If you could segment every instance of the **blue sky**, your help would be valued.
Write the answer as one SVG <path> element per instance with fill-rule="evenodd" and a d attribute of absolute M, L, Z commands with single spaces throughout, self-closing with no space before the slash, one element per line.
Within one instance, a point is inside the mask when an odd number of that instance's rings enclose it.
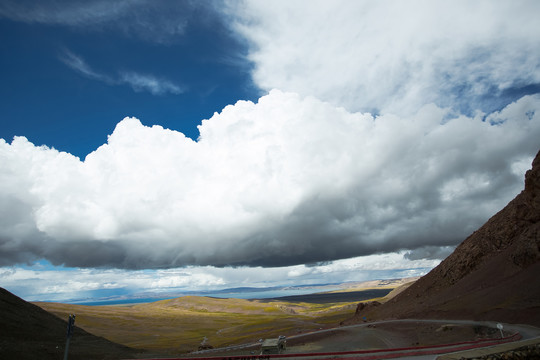
<path fill-rule="evenodd" d="M 68 300 L 144 293 L 367 280 L 374 278 L 424 274 L 522 190 L 524 174 L 540 146 L 540 53 L 537 18 L 540 6 L 536 1 L 469 2 L 417 1 L 165 1 L 125 0 L 112 3 L 97 1 L 3 1 L 0 7 L 0 97 L 0 285 L 29 300 Z"/>
<path fill-rule="evenodd" d="M 10 139 L 14 136 L 25 136 L 37 145 L 45 145 L 74 154 L 82 159 L 104 143 L 118 121 L 127 116 L 135 116 L 143 120 L 145 125 L 159 125 L 179 131 L 196 140 L 198 136 L 197 124 L 238 99 L 256 100 L 259 94 L 249 75 L 251 65 L 245 58 L 246 49 L 241 40 L 235 38 L 215 12 L 203 5 L 193 6 L 190 2 L 166 3 L 163 9 L 157 8 L 154 14 L 142 15 L 147 22 L 169 21 L 173 15 L 181 18 L 178 33 L 143 36 L 139 33 L 152 32 L 141 25 L 134 24 L 126 31 L 117 19 L 102 20 L 102 24 L 69 23 L 67 19 L 17 21 L 8 4 L 3 6 L 5 16 L 2 20 L 2 44 L 1 75 L 3 80 L 1 113 L 4 119 L 1 130 L 3 138 Z M 34 7 L 32 2 L 23 2 L 18 11 Z M 145 11 L 143 6 L 133 10 L 137 13 Z M 92 7 L 79 2 L 81 8 Z M 168 8 L 174 8 L 173 14 L 168 14 Z M 43 5 L 43 12 L 52 10 Z M 75 11 L 72 16 L 83 16 Z"/>

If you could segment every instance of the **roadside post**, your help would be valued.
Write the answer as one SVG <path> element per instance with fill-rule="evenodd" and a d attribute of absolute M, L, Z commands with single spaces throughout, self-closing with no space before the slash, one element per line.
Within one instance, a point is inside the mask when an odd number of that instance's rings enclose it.
<path fill-rule="evenodd" d="M 497 323 L 497 325 L 496 325 L 499 330 L 500 330 L 501 338 L 501 340 L 504 336 L 503 335 L 503 325 L 501 323 Z"/>
<path fill-rule="evenodd" d="M 66 338 L 66 343 L 64 355 L 64 360 L 67 360 L 70 340 L 72 336 L 74 325 L 75 320 L 75 316 L 74 314 L 70 314 L 69 316 L 68 323 Z"/>

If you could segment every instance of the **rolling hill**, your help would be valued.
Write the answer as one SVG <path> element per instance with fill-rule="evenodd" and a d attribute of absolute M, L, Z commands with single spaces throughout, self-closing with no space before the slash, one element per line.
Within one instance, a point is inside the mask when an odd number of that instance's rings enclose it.
<path fill-rule="evenodd" d="M 513 323 L 522 323 L 540 326 L 540 151 L 533 162 L 531 170 L 526 173 L 524 190 L 505 207 L 459 245 L 451 255 L 429 273 L 396 296 L 380 306 L 359 305 L 354 317 L 344 323 L 362 322 L 364 317 L 369 320 L 396 318 L 423 318 L 491 320 Z"/>
<path fill-rule="evenodd" d="M 260 338 L 264 338 L 295 334 L 333 326 L 354 310 L 356 304 L 362 297 L 351 297 L 350 293 L 345 293 L 346 302 L 332 303 L 289 302 L 271 299 L 258 300 L 213 298 L 208 297 L 190 296 L 126 306 L 90 306 L 41 302 L 35 304 L 62 318 L 67 318 L 68 314 L 75 313 L 80 327 L 110 340 L 133 348 L 154 351 L 172 356 L 178 356 L 196 350 L 205 336 L 213 347 L 220 347 L 257 342 Z"/>

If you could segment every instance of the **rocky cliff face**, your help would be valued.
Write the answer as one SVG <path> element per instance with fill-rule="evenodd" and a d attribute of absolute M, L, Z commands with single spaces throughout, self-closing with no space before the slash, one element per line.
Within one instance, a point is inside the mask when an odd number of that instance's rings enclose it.
<path fill-rule="evenodd" d="M 353 322 L 365 317 L 369 319 L 390 318 L 466 318 L 528 323 L 540 325 L 540 151 L 533 162 L 532 169 L 526 173 L 524 190 L 502 210 L 460 244 L 452 254 L 428 274 L 397 296 L 381 306 L 358 311 Z"/>
<path fill-rule="evenodd" d="M 540 224 L 540 151 L 533 162 L 533 167 L 525 174 L 525 189 L 501 211 L 495 215 L 484 225 L 470 236 L 444 261 L 430 274 L 431 281 L 439 286 L 454 284 L 479 268 L 487 261 L 504 252 L 509 257 L 501 259 L 501 266 L 508 266 L 510 271 L 516 271 L 534 264 L 540 260 L 540 238 L 539 234 Z"/>

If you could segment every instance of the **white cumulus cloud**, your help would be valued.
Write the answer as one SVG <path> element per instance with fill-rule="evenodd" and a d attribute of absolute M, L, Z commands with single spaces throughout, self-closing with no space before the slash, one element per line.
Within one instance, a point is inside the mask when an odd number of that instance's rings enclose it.
<path fill-rule="evenodd" d="M 200 125 L 200 138 L 195 142 L 181 133 L 156 126 L 146 127 L 136 118 L 127 118 L 120 122 L 105 144 L 81 161 L 72 155 L 44 147 L 36 147 L 24 138 L 15 138 L 12 143 L 0 142 L 0 162 L 3 170 L 0 177 L 0 212 L 5 215 L 0 233 L 1 260 L 4 265 L 44 257 L 53 263 L 74 266 L 106 266 L 131 268 L 212 265 L 282 266 L 333 260 L 342 258 L 430 246 L 447 246 L 457 244 L 515 196 L 523 186 L 523 173 L 518 171 L 538 149 L 540 96 L 526 96 L 500 111 L 484 117 L 449 116 L 449 111 L 430 104 L 411 117 L 352 113 L 316 99 L 275 90 L 255 103 L 243 101 L 227 107 Z"/>

